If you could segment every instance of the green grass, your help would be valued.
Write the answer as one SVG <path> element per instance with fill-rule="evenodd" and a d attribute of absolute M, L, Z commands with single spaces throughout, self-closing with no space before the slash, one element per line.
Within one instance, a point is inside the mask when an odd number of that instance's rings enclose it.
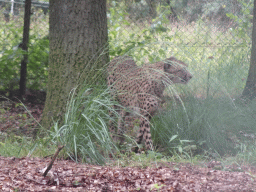
<path fill-rule="evenodd" d="M 254 139 L 249 140 L 241 134 L 241 131 L 248 134 L 254 134 L 256 130 L 255 123 L 255 118 L 256 110 L 255 112 L 256 102 L 254 101 L 250 101 L 246 102 L 241 99 L 233 99 L 228 95 L 223 94 L 223 96 L 215 98 L 210 96 L 206 99 L 202 98 L 198 98 L 193 94 L 186 92 L 181 98 L 177 99 L 173 98 L 170 104 L 168 104 L 167 108 L 158 114 L 153 120 L 153 133 L 156 143 L 160 143 L 160 146 L 165 146 L 165 150 L 172 151 L 176 146 L 180 146 L 180 140 L 185 140 L 194 141 L 191 143 L 183 144 L 183 146 L 197 145 L 197 153 L 206 150 L 212 150 L 220 155 L 228 154 L 230 155 L 241 151 L 241 146 L 253 144 Z M 178 135 L 177 139 L 169 143 L 172 135 Z"/>
<path fill-rule="evenodd" d="M 29 137 L 22 136 L 18 136 L 13 134 L 6 135 L 8 134 L 1 132 L 0 135 L 0 154 L 1 156 L 10 157 L 22 157 L 26 156 L 33 157 L 43 157 L 51 155 L 53 155 L 56 149 L 56 146 L 52 145 L 51 141 L 46 139 L 39 139 L 35 140 Z"/>

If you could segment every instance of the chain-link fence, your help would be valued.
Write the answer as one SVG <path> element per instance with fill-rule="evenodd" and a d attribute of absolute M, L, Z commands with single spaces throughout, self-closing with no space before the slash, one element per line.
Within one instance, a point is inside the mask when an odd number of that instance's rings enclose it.
<path fill-rule="evenodd" d="M 27 78 L 27 87 L 33 89 L 44 89 L 46 85 L 48 63 L 49 45 L 49 40 L 48 36 L 49 30 L 49 18 L 48 14 L 49 2 L 32 2 L 26 16 L 25 13 L 25 1 L 19 0 L 0 0 L 0 15 L 1 29 L 0 42 L 1 46 L 0 55 L 0 66 L 1 70 L 0 79 L 0 89 L 8 92 L 8 94 L 12 94 L 19 89 L 20 76 L 20 72 L 22 63 L 26 62 L 27 73 L 23 75 Z M 29 43 L 23 43 L 23 41 L 27 42 L 29 38 Z"/>

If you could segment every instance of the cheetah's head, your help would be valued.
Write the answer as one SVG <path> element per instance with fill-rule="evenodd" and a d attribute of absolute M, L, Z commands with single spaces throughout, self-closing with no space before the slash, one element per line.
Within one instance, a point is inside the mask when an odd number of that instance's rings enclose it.
<path fill-rule="evenodd" d="M 187 64 L 179 60 L 174 57 L 170 57 L 164 61 L 164 72 L 168 74 L 169 79 L 174 83 L 176 83 L 187 84 L 192 77 L 192 75 L 187 69 Z"/>

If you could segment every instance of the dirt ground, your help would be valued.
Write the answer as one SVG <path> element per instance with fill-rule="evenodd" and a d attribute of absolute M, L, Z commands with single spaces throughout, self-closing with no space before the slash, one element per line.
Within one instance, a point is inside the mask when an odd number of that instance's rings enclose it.
<path fill-rule="evenodd" d="M 49 163 L 51 159 L 26 158 L 0 157 L 0 191 L 94 191 L 169 191 L 177 192 L 184 191 L 193 191 L 197 192 L 204 191 L 226 191 L 224 192 L 232 191 L 245 192 L 256 191 L 256 169 L 251 167 L 245 167 L 239 171 L 227 171 L 215 170 L 211 168 L 216 162 L 209 163 L 207 168 L 204 168 L 187 164 L 167 163 L 161 166 L 148 168 L 131 167 L 119 168 L 121 167 L 99 166 L 84 164 L 78 164 L 72 161 L 60 160 L 55 162 L 51 170 L 46 177 L 42 177 L 42 171 Z"/>

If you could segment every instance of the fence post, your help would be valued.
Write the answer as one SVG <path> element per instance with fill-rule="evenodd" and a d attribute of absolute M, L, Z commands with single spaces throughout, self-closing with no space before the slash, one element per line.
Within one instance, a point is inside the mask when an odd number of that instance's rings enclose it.
<path fill-rule="evenodd" d="M 26 0 L 25 2 L 24 19 L 23 37 L 22 48 L 25 52 L 23 56 L 23 60 L 21 61 L 20 78 L 20 96 L 21 96 L 25 95 L 26 87 L 26 81 L 27 69 L 28 55 L 28 51 L 29 33 L 30 22 L 31 6 L 31 0 Z"/>

